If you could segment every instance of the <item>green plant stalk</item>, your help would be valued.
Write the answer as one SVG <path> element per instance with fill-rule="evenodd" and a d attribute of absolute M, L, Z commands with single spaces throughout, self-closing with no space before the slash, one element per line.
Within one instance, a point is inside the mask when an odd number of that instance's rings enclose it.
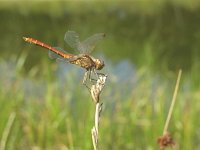
<path fill-rule="evenodd" d="M 164 136 L 167 132 L 169 124 L 172 114 L 175 103 L 178 90 L 181 76 L 182 72 L 181 68 L 179 71 L 178 77 L 176 83 L 174 92 L 171 104 L 168 114 L 166 122 L 164 127 L 163 134 Z"/>
<path fill-rule="evenodd" d="M 5 150 L 6 149 L 6 145 L 8 137 L 10 132 L 15 119 L 16 115 L 15 113 L 11 113 L 9 117 L 9 119 L 6 126 L 1 139 L 0 144 L 0 150 Z"/>

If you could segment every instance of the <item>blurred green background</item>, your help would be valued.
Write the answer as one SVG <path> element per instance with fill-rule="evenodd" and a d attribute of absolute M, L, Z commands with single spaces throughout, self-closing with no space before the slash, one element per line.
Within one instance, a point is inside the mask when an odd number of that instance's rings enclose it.
<path fill-rule="evenodd" d="M 13 150 L 23 149 L 38 150 L 46 149 L 51 150 L 88 150 L 92 149 L 91 130 L 94 120 L 94 113 L 95 107 L 88 91 L 81 83 L 84 71 L 76 66 L 63 63 L 57 63 L 49 59 L 47 50 L 27 43 L 23 41 L 22 36 L 35 38 L 48 44 L 61 47 L 73 54 L 73 50 L 64 42 L 64 35 L 66 31 L 73 30 L 77 32 L 82 40 L 96 33 L 102 32 L 106 33 L 106 38 L 99 42 L 93 56 L 103 59 L 106 65 L 102 72 L 108 74 L 108 80 L 101 96 L 104 106 L 100 123 L 100 130 L 99 149 L 151 150 L 160 149 L 155 140 L 161 135 L 172 97 L 179 68 L 183 70 L 183 74 L 174 111 L 169 129 L 176 142 L 175 149 L 186 150 L 200 150 L 200 122 L 199 118 L 200 110 L 200 81 L 199 77 L 200 69 L 200 2 L 193 0 L 156 0 L 150 1 L 146 0 L 120 1 L 51 1 L 0 1 L 0 8 L 0 93 L 0 149 Z"/>

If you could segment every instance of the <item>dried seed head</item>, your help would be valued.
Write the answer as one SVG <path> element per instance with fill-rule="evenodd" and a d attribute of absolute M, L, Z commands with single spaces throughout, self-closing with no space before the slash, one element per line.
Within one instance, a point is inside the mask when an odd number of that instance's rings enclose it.
<path fill-rule="evenodd" d="M 92 98 L 95 103 L 99 102 L 99 97 L 102 90 L 105 85 L 106 80 L 107 76 L 107 75 L 102 74 L 98 74 L 98 78 L 96 84 L 91 86 L 91 92 L 90 90 Z"/>

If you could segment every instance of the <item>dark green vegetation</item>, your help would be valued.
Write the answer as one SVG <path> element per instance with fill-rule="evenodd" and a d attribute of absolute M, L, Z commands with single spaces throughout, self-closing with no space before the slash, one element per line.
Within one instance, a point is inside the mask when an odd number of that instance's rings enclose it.
<path fill-rule="evenodd" d="M 6 141 L 6 149 L 65 149 L 76 150 L 81 149 L 88 150 L 92 149 L 91 136 L 90 131 L 93 125 L 94 105 L 86 88 L 81 85 L 81 79 L 77 76 L 81 73 L 72 69 L 66 72 L 63 78 L 59 77 L 64 67 L 60 68 L 56 62 L 48 60 L 47 51 L 33 45 L 26 43 L 22 40 L 22 36 L 31 36 L 52 45 L 70 49 L 64 42 L 64 33 L 68 30 L 74 30 L 78 32 L 83 40 L 93 33 L 104 32 L 108 35 L 97 47 L 93 55 L 104 54 L 107 66 L 105 71 L 109 73 L 109 80 L 102 94 L 102 99 L 105 105 L 100 124 L 100 134 L 99 149 L 133 149 L 140 150 L 157 148 L 156 139 L 161 135 L 173 92 L 177 73 L 179 68 L 183 68 L 183 73 L 174 112 L 169 129 L 177 144 L 175 149 L 186 150 L 200 149 L 200 122 L 199 118 L 200 110 L 200 87 L 199 74 L 200 64 L 199 60 L 200 52 L 200 10 L 197 4 L 160 3 L 147 4 L 129 2 L 113 4 L 112 2 L 106 3 L 81 3 L 55 2 L 33 3 L 25 5 L 21 2 L 13 4 L 2 3 L 0 11 L 0 49 L 1 53 L 0 72 L 0 139 L 4 137 L 9 117 L 12 113 L 16 115 Z M 116 63 L 128 58 L 136 67 L 136 74 L 130 73 L 129 77 L 123 75 L 121 80 L 119 76 L 126 68 L 120 71 L 116 69 Z"/>

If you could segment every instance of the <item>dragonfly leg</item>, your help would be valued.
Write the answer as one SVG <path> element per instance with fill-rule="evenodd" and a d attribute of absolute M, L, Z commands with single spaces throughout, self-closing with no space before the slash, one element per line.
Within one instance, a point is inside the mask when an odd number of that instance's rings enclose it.
<path fill-rule="evenodd" d="M 90 93 L 91 90 L 89 86 L 85 83 L 84 82 L 84 86 L 89 90 Z"/>
<path fill-rule="evenodd" d="M 88 78 L 88 75 L 89 77 L 91 73 L 89 72 L 91 71 L 86 71 L 84 75 L 83 81 L 82 84 L 87 87 L 88 90 L 90 91 L 91 90 L 89 86 L 88 86 L 86 82 Z"/>
<path fill-rule="evenodd" d="M 99 77 L 99 73 L 97 73 L 95 69 L 93 69 L 94 75 L 95 73 L 97 80 Z"/>
<path fill-rule="evenodd" d="M 93 71 L 95 74 L 98 80 L 99 78 L 99 76 L 105 76 L 105 74 L 96 72 L 96 70 L 94 68 Z"/>
<path fill-rule="evenodd" d="M 97 78 L 97 79 L 92 78 L 91 75 L 93 72 L 96 76 L 97 75 L 95 71 L 93 68 L 91 71 L 90 69 L 90 77 L 89 77 L 91 82 L 94 81 L 96 82 L 98 78 L 98 75 Z"/>
<path fill-rule="evenodd" d="M 99 76 L 107 76 L 105 74 L 101 73 L 97 73 L 99 78 Z"/>
<path fill-rule="evenodd" d="M 95 69 L 93 68 L 92 70 L 98 79 L 98 75 Z"/>
<path fill-rule="evenodd" d="M 91 70 L 89 70 L 89 74 L 88 77 L 91 82 Z"/>
<path fill-rule="evenodd" d="M 83 78 L 82 84 L 84 84 L 85 86 L 86 82 L 86 81 L 88 77 L 88 71 L 86 71 Z"/>

